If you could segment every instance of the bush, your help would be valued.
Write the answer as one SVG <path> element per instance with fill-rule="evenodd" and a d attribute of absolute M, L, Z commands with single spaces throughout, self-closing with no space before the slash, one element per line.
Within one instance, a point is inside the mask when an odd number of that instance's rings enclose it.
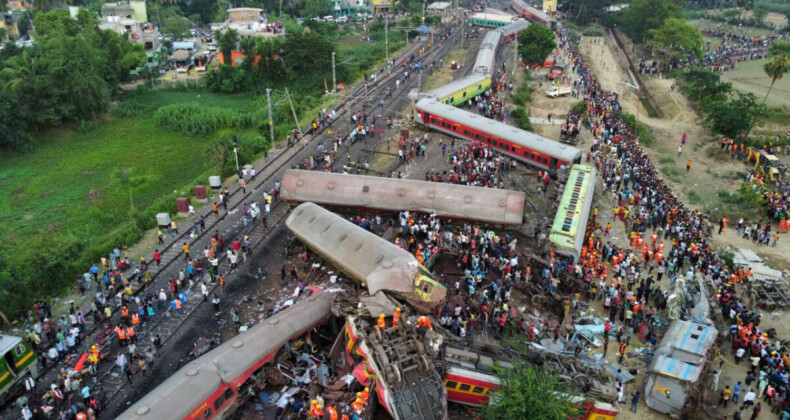
<path fill-rule="evenodd" d="M 122 117 L 134 117 L 148 115 L 154 110 L 152 106 L 145 105 L 135 101 L 130 101 L 122 101 L 114 111 L 114 115 Z"/>
<path fill-rule="evenodd" d="M 577 102 L 571 107 L 570 112 L 577 115 L 584 115 L 586 112 L 587 108 L 584 100 L 582 100 Z"/>
<path fill-rule="evenodd" d="M 511 116 L 518 127 L 524 130 L 530 131 L 534 130 L 533 129 L 531 122 L 524 106 L 519 105 L 512 111 Z"/>
<path fill-rule="evenodd" d="M 532 88 L 525 80 L 518 88 L 516 92 L 513 96 L 513 100 L 515 104 L 520 105 L 527 105 L 525 104 L 531 101 Z"/>
<path fill-rule="evenodd" d="M 597 26 L 589 26 L 582 31 L 582 35 L 586 36 L 597 37 L 603 37 L 604 33 L 603 29 Z"/>
<path fill-rule="evenodd" d="M 224 108 L 206 107 L 193 104 L 171 104 L 158 109 L 153 116 L 159 126 L 170 128 L 189 136 L 204 136 L 223 128 L 243 129 L 252 127 L 254 123 L 252 115 Z"/>
<path fill-rule="evenodd" d="M 623 121 L 629 128 L 639 139 L 640 143 L 648 147 L 652 147 L 655 143 L 655 139 L 651 131 L 647 127 L 642 124 L 637 122 L 636 118 L 633 114 L 627 113 L 622 113 L 621 116 Z"/>

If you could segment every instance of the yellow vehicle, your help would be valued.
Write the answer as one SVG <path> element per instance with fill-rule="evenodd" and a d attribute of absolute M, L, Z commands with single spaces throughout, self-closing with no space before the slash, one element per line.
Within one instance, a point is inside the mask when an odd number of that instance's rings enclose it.
<path fill-rule="evenodd" d="M 779 160 L 775 155 L 767 153 L 764 149 L 756 149 L 749 146 L 747 160 L 754 163 L 754 169 L 755 173 L 762 176 L 763 178 L 772 182 L 776 182 L 780 177 L 780 173 L 778 168 Z"/>

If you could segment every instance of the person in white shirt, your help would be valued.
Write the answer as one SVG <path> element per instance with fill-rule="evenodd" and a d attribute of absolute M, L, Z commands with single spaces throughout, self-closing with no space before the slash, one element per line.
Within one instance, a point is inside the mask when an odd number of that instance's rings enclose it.
<path fill-rule="evenodd" d="M 22 408 L 21 412 L 24 420 L 29 420 L 33 418 L 33 415 L 27 404 L 25 404 Z"/>
<path fill-rule="evenodd" d="M 753 389 L 750 389 L 745 395 L 743 399 L 743 404 L 742 409 L 746 407 L 747 406 L 753 405 L 756 397 L 756 394 Z"/>

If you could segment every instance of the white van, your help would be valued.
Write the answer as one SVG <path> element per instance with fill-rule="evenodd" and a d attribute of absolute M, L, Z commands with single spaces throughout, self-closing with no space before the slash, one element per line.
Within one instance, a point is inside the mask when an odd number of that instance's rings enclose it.
<path fill-rule="evenodd" d="M 325 22 L 334 22 L 335 20 L 335 18 L 333 16 L 329 15 L 328 16 L 324 16 L 322 20 Z"/>
<path fill-rule="evenodd" d="M 336 19 L 337 24 L 338 23 L 347 23 L 349 20 L 348 16 L 341 16 Z"/>

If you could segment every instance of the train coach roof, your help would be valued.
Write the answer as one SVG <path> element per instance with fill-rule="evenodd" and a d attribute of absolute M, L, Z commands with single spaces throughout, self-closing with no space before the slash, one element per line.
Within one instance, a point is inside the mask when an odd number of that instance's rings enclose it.
<path fill-rule="evenodd" d="M 423 98 L 415 104 L 416 108 L 441 118 L 448 119 L 476 130 L 488 133 L 493 136 L 511 141 L 524 147 L 538 151 L 567 162 L 572 162 L 581 156 L 581 151 L 576 148 L 518 128 L 448 105 L 438 102 L 430 98 Z"/>
<path fill-rule="evenodd" d="M 240 386 L 246 378 L 245 372 L 279 350 L 292 337 L 301 335 L 331 314 L 331 305 L 335 292 L 331 291 L 324 291 L 300 301 L 293 306 L 267 319 L 205 354 L 179 370 L 120 415 L 118 419 L 178 419 L 187 418 L 196 411 L 199 415 L 210 406 L 200 404 L 209 399 L 224 383 L 234 387 Z"/>
<path fill-rule="evenodd" d="M 514 16 L 509 14 L 489 13 L 476 13 L 471 16 L 471 19 L 485 20 L 503 22 L 508 22 L 513 20 Z"/>
<path fill-rule="evenodd" d="M 498 29 L 506 36 L 522 31 L 527 28 L 530 24 L 530 22 L 524 19 L 522 19 Z"/>
<path fill-rule="evenodd" d="M 383 210 L 400 211 L 404 210 L 425 212 L 458 219 L 472 220 L 501 225 L 517 225 L 522 223 L 526 198 L 524 192 L 508 190 L 476 187 L 445 183 L 344 174 L 289 169 L 283 174 L 281 194 L 282 198 L 289 201 L 305 202 L 310 201 L 321 204 L 337 206 L 351 206 Z"/>
<path fill-rule="evenodd" d="M 413 281 L 419 275 L 417 259 L 408 252 L 312 202 L 305 202 L 295 208 L 286 220 L 286 226 L 297 238 L 353 279 L 366 284 L 371 296 L 382 290 L 398 293 L 413 293 Z"/>
<path fill-rule="evenodd" d="M 434 97 L 438 100 L 440 100 L 449 96 L 470 86 L 480 84 L 490 77 L 484 74 L 471 74 L 471 75 L 458 79 L 426 93 L 426 95 Z"/>

